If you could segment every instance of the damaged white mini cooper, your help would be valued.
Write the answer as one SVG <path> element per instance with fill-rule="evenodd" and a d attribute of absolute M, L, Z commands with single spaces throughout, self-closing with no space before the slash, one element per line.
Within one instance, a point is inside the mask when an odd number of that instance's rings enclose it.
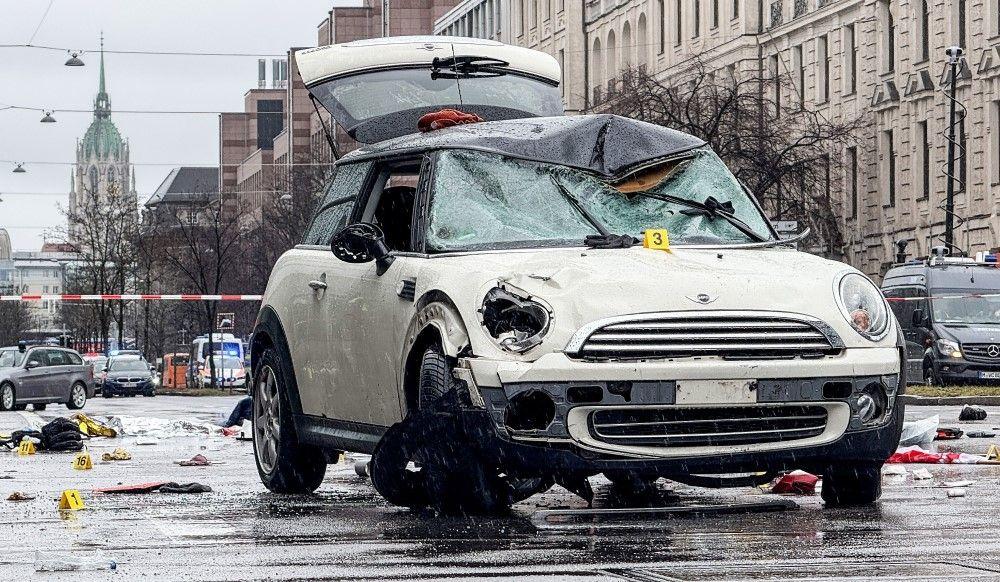
<path fill-rule="evenodd" d="M 701 140 L 665 128 L 611 115 L 563 116 L 557 62 L 544 54 L 485 41 L 434 37 L 390 39 L 324 47 L 297 53 L 297 64 L 312 95 L 363 148 L 341 158 L 303 243 L 281 257 L 271 274 L 252 340 L 255 454 L 260 477 L 272 492 L 304 492 L 319 487 L 328 463 L 344 450 L 373 454 L 369 470 L 376 489 L 393 504 L 494 512 L 558 483 L 587 498 L 592 495 L 587 477 L 603 473 L 620 492 L 642 493 L 660 478 L 708 486 L 751 485 L 786 470 L 802 469 L 823 475 L 822 495 L 828 504 L 871 503 L 880 495 L 880 467 L 897 446 L 903 415 L 902 339 L 879 288 L 854 268 L 798 251 L 778 238 L 755 199 Z"/>

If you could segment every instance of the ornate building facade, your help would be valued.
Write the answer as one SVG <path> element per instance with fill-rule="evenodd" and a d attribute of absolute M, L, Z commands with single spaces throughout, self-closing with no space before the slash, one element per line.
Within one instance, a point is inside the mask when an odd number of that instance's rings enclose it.
<path fill-rule="evenodd" d="M 103 48 L 101 52 L 98 92 L 94 102 L 94 117 L 83 138 L 77 141 L 76 162 L 72 171 L 69 210 L 71 216 L 81 216 L 86 205 L 107 201 L 109 197 L 116 197 L 126 193 L 130 195 L 130 200 L 136 198 L 134 169 L 130 166 L 128 141 L 124 139 L 111 118 L 111 104 L 106 82 Z M 79 232 L 71 220 L 69 231 L 71 243 L 79 243 Z"/>

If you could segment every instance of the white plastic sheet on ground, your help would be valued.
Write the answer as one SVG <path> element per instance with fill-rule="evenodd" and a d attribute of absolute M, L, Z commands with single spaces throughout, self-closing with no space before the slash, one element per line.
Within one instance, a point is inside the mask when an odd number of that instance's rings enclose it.
<path fill-rule="evenodd" d="M 222 427 L 200 420 L 170 419 L 146 417 L 120 416 L 113 416 L 106 419 L 106 424 L 116 429 L 121 436 L 135 436 L 151 438 L 168 438 L 186 436 L 197 436 L 222 435 Z"/>
<path fill-rule="evenodd" d="M 935 415 L 931 417 L 914 421 L 904 422 L 899 445 L 901 447 L 918 445 L 932 442 L 936 434 L 940 421 L 939 415 Z"/>

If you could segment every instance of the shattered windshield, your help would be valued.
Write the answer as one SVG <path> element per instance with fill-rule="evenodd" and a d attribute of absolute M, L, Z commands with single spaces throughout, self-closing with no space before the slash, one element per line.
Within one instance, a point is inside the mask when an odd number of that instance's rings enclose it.
<path fill-rule="evenodd" d="M 543 246 L 580 246 L 587 235 L 599 234 L 600 227 L 613 234 L 628 234 L 639 238 L 646 229 L 666 228 L 673 244 L 742 244 L 755 240 L 722 217 L 697 209 L 707 203 L 719 206 L 763 238 L 770 239 L 770 231 L 760 211 L 725 165 L 710 149 L 699 149 L 629 176 L 626 180 L 610 183 L 591 174 L 562 166 L 524 161 L 476 151 L 449 151 L 441 153 L 436 164 L 427 238 L 428 250 L 444 251 Z M 691 201 L 691 207 L 679 202 Z"/>
<path fill-rule="evenodd" d="M 12 349 L 0 350 L 0 368 L 6 368 L 19 366 L 23 355 L 18 350 Z"/>

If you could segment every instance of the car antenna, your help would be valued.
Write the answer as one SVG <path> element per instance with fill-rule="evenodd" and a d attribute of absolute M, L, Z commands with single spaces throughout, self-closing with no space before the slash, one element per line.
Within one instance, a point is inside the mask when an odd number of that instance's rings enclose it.
<path fill-rule="evenodd" d="M 335 161 L 340 159 L 340 155 L 337 149 L 335 141 L 322 115 L 319 111 L 315 96 L 310 93 L 309 97 L 316 112 L 323 129 L 323 131 L 332 154 Z"/>

